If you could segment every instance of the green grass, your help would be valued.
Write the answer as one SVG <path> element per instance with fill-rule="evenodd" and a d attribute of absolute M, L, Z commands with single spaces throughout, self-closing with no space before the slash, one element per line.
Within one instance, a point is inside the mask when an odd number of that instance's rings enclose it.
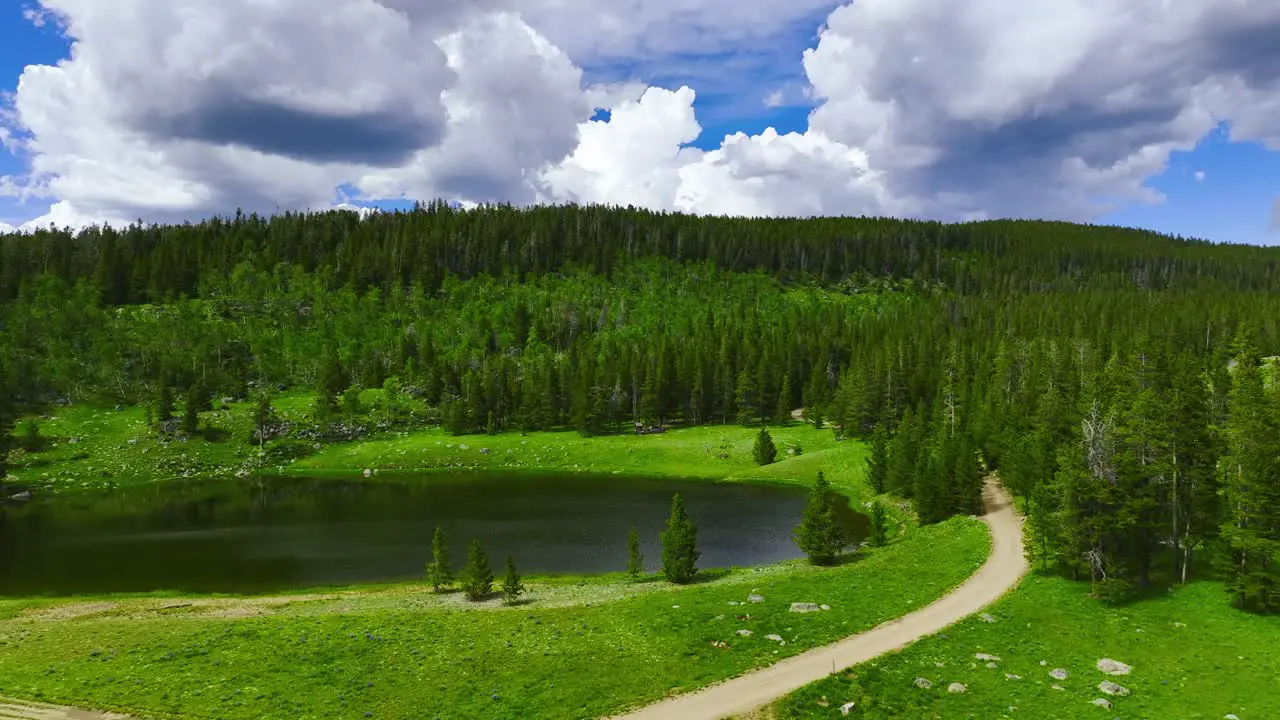
<path fill-rule="evenodd" d="M 298 440 L 286 441 L 306 454 L 301 458 L 265 463 L 258 459 L 258 448 L 247 441 L 252 430 L 250 403 L 230 403 L 222 409 L 201 414 L 202 426 L 212 431 L 188 440 L 163 440 L 145 425 L 145 410 L 135 407 L 116 409 L 78 405 L 54 409 L 48 418 L 40 420 L 41 434 L 47 438 L 46 447 L 38 452 L 13 451 L 11 471 L 20 483 L 58 494 L 142 484 L 181 477 L 225 477 L 244 472 L 268 473 L 359 475 L 365 470 L 423 471 L 464 469 L 609 472 L 678 478 L 803 484 L 810 482 L 821 468 L 836 489 L 856 500 L 864 499 L 865 445 L 854 441 L 836 442 L 831 431 L 795 422 L 771 429 L 779 450 L 779 463 L 759 468 L 750 458 L 756 429 L 734 425 L 703 426 L 644 436 L 622 434 L 584 439 L 575 432 L 452 436 L 436 428 L 389 432 L 364 440 L 326 445 Z M 308 393 L 291 393 L 273 400 L 278 415 L 287 420 L 306 421 L 313 399 Z M 372 405 L 380 391 L 364 391 L 363 402 Z M 791 457 L 786 450 L 799 445 L 802 453 Z"/>
<path fill-rule="evenodd" d="M 958 518 L 916 531 L 897 543 L 839 567 L 818 569 L 800 563 L 664 592 L 642 592 L 610 602 L 544 607 L 539 604 L 468 611 L 440 608 L 439 600 L 424 590 L 381 591 L 300 602 L 263 617 L 237 619 L 196 614 L 131 613 L 127 601 L 75 619 L 55 619 L 62 601 L 17 601 L 0 607 L 0 695 L 187 717 L 253 718 L 431 718 L 592 718 L 728 677 L 867 628 L 920 607 L 963 581 L 985 558 L 990 543 L 984 525 L 969 518 Z M 832 610 L 813 614 L 789 613 L 791 601 L 827 603 Z M 767 598 L 764 603 L 736 605 L 755 589 Z M 783 636 L 784 646 L 764 638 L 771 632 Z M 737 629 L 752 629 L 750 638 L 735 635 Z"/>
<path fill-rule="evenodd" d="M 991 610 L 995 624 L 973 618 L 902 651 L 853 668 L 798 691 L 757 716 L 771 718 L 840 718 L 839 706 L 851 700 L 858 704 L 849 717 L 870 718 L 1139 718 L 1219 719 L 1231 712 L 1243 720 L 1280 717 L 1280 618 L 1249 615 L 1231 608 L 1221 585 L 1205 582 L 1178 588 L 1164 596 L 1113 609 L 1087 596 L 1088 586 L 1061 579 L 1032 576 Z M 1129 697 L 1109 697 L 1115 706 L 1109 712 L 1089 704 L 1094 698 L 1107 697 L 1096 688 L 1103 679 L 1113 681 L 1133 691 Z M 1133 666 L 1130 676 L 1109 677 L 1095 669 L 1097 660 L 1106 656 Z M 1002 658 L 994 670 L 973 657 L 984 652 Z M 968 685 L 966 694 L 949 694 L 945 688 L 954 681 Z M 1047 674 L 1056 667 L 1069 671 L 1068 680 L 1056 681 Z M 924 691 L 913 686 L 916 677 L 931 679 L 934 688 Z M 1006 673 L 1022 676 L 1019 680 L 1006 679 Z"/>

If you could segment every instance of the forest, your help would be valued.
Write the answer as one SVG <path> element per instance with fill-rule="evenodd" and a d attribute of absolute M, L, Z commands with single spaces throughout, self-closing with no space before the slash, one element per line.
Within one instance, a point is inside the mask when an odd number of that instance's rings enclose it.
<path fill-rule="evenodd" d="M 875 489 L 910 499 L 925 524 L 979 511 L 982 477 L 997 471 L 1025 513 L 1028 552 L 1035 567 L 1090 582 L 1097 596 L 1119 601 L 1162 581 L 1221 577 L 1235 606 L 1255 612 L 1280 612 L 1280 391 L 1274 370 L 1280 342 L 1280 249 L 1211 244 L 1128 229 L 1023 220 L 954 224 L 866 218 L 774 219 L 713 218 L 594 206 L 452 208 L 439 200 L 406 212 L 243 215 L 178 226 L 136 226 L 0 235 L 0 479 L 24 439 L 18 420 L 59 404 L 86 402 L 148 406 L 158 434 L 200 433 L 200 416 L 222 398 L 257 399 L 255 444 L 283 443 L 292 437 L 337 438 L 436 423 L 459 435 L 568 428 L 590 435 L 632 431 L 632 424 L 778 424 L 802 407 L 805 421 L 871 445 L 868 476 Z M 307 428 L 272 423 L 271 395 L 293 389 L 313 390 L 318 398 Z M 379 408 L 360 408 L 360 388 L 384 389 Z"/>

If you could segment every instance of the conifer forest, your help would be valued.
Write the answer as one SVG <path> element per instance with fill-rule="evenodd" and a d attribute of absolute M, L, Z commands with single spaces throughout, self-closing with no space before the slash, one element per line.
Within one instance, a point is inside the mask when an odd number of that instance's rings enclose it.
<path fill-rule="evenodd" d="M 980 511 L 983 477 L 997 472 L 1026 517 L 1025 540 L 1032 567 L 1092 584 L 1094 594 L 1121 599 L 1155 583 L 1218 577 L 1238 608 L 1259 613 L 1280 612 L 1280 392 L 1273 359 L 1280 354 L 1280 250 L 1190 241 L 1137 230 L 1024 220 L 954 224 L 862 218 L 729 219 L 591 206 L 453 208 L 435 201 L 409 212 L 242 215 L 183 225 L 34 232 L 0 237 L 0 475 L 18 418 L 43 408 L 86 401 L 152 407 L 161 424 L 189 405 L 194 424 L 212 398 L 262 399 L 265 419 L 272 394 L 303 387 L 317 394 L 313 423 L 321 435 L 341 427 L 353 388 L 377 388 L 425 402 L 427 415 L 384 414 L 379 426 L 441 425 L 455 435 L 571 428 L 586 436 L 633 432 L 633 428 L 723 424 L 770 426 L 802 409 L 804 421 L 871 445 L 867 477 L 876 490 L 908 499 L 925 525 Z"/>

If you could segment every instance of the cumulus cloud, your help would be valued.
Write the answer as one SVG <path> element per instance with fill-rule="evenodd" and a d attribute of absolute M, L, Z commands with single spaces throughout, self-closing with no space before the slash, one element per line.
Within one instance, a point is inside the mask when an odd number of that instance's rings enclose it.
<path fill-rule="evenodd" d="M 1206 173 L 1203 171 L 1197 171 L 1194 173 L 1194 177 L 1197 182 L 1203 182 L 1206 177 Z"/>
<path fill-rule="evenodd" d="M 353 200 L 447 197 L 463 201 L 580 201 L 741 215 L 890 214 L 956 219 L 1014 215 L 1088 220 L 1119 204 L 1161 200 L 1144 182 L 1164 169 L 1172 150 L 1186 150 L 1223 120 L 1234 137 L 1280 147 L 1280 8 L 1269 0 L 1229 0 L 1211 5 L 1154 0 L 1074 0 L 1046 5 L 1010 0 L 862 0 L 838 7 L 831 0 L 742 1 L 731 14 L 709 0 L 629 0 L 602 6 L 582 0 L 279 0 L 266 4 L 252 0 L 41 0 L 76 43 L 68 61 L 25 70 L 9 114 L 0 116 L 0 140 L 29 156 L 32 172 L 7 194 L 43 195 L 57 201 L 41 223 L 184 219 L 229 210 L 330 207 L 338 186 L 354 186 Z M 694 112 L 694 98 L 721 100 L 717 77 L 748 85 L 746 105 L 815 104 L 804 133 L 731 134 L 706 152 L 688 146 L 703 131 Z M 758 68 L 768 55 L 740 50 L 803 22 L 816 24 L 825 15 L 814 47 L 792 61 L 808 83 L 761 83 L 734 68 Z M 693 75 L 715 86 L 653 86 L 680 58 L 701 58 Z M 620 63 L 638 73 L 611 83 L 587 84 L 582 69 Z M 608 120 L 590 120 L 595 108 L 611 110 Z"/>

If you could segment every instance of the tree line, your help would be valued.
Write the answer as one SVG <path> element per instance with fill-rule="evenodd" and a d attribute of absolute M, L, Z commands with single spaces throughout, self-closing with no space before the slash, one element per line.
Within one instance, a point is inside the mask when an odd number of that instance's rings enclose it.
<path fill-rule="evenodd" d="M 433 202 L 411 212 L 359 217 L 345 212 L 213 219 L 196 225 L 38 233 L 0 237 L 0 420 L 68 400 L 147 404 L 169 432 L 184 432 L 214 397 L 258 397 L 300 387 L 316 393 L 315 429 L 369 417 L 357 390 L 383 387 L 386 405 L 375 410 L 383 427 L 439 424 L 458 434 L 568 428 L 588 435 L 625 431 L 631 422 L 772 424 L 803 408 L 804 420 L 870 444 L 869 482 L 878 490 L 911 499 L 924 523 L 980 510 L 982 476 L 997 471 L 1026 508 L 1030 550 L 1037 567 L 1092 580 L 1101 595 L 1122 596 L 1164 579 L 1226 578 L 1236 605 L 1264 611 L 1280 610 L 1280 470 L 1277 466 L 1277 392 L 1272 357 L 1280 353 L 1280 250 L 1216 245 L 1133 230 L 1023 221 L 946 224 L 855 218 L 746 220 L 579 206 L 458 210 Z M 262 443 L 271 424 L 269 397 L 262 408 Z"/>

